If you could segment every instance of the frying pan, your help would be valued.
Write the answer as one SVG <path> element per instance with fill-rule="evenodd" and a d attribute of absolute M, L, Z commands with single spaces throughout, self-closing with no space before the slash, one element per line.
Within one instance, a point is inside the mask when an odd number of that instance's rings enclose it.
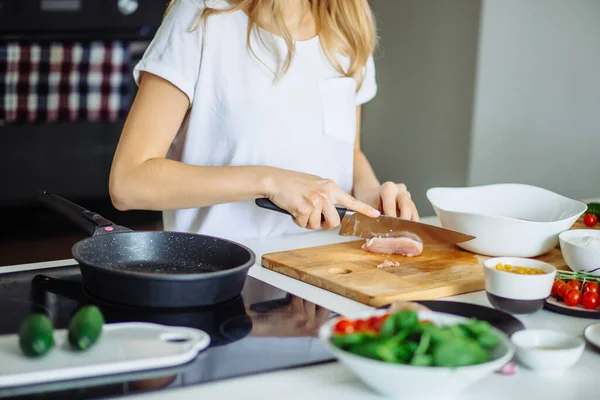
<path fill-rule="evenodd" d="M 95 297 L 116 303 L 142 307 L 190 307 L 216 304 L 232 299 L 241 293 L 249 268 L 255 263 L 255 254 L 247 247 L 228 240 L 205 235 L 176 232 L 135 232 L 125 227 L 117 225 L 100 215 L 52 193 L 44 192 L 41 198 L 46 206 L 62 214 L 91 236 L 76 243 L 72 248 L 73 258 L 79 263 L 84 289 Z"/>

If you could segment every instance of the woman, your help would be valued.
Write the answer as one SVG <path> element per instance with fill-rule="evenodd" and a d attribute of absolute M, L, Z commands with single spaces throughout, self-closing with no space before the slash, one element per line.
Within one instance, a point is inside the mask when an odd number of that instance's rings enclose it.
<path fill-rule="evenodd" d="M 375 29 L 367 0 L 172 0 L 160 28 L 134 72 L 139 89 L 124 127 L 111 169 L 110 194 L 115 207 L 121 210 L 136 209 L 162 210 L 165 230 L 184 231 L 237 239 L 278 236 L 300 232 L 304 229 L 333 228 L 341 223 L 333 205 L 338 204 L 373 217 L 383 214 L 418 220 L 418 213 L 404 184 L 380 184 L 360 148 L 360 106 L 374 97 L 377 89 L 372 55 L 375 45 Z M 258 197 L 267 198 L 290 213 L 292 217 L 259 208 L 253 202 Z"/>

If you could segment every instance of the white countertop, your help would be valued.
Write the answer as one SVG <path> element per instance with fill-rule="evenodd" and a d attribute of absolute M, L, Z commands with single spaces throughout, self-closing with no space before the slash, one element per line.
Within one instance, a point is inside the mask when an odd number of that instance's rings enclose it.
<path fill-rule="evenodd" d="M 169 397 L 180 399 L 231 399 L 236 398 L 269 400 L 315 399 L 383 399 L 359 381 L 349 370 L 338 362 L 326 365 L 309 367 L 228 380 L 137 395 L 128 397 L 151 400 Z M 546 400 L 556 399 L 595 398 L 600 391 L 600 380 L 595 379 L 600 372 L 600 354 L 588 347 L 577 364 L 559 377 L 549 377 L 535 374 L 520 366 L 516 375 L 508 376 L 494 374 L 486 378 L 465 392 L 462 399 L 469 400 L 493 399 L 529 400 L 533 397 Z M 354 239 L 339 237 L 336 232 L 327 231 L 274 239 L 245 242 L 256 253 L 257 264 L 250 269 L 249 275 L 340 314 L 350 314 L 372 308 L 346 298 L 261 267 L 259 262 L 263 253 L 320 245 Z M 570 317 L 542 310 L 532 315 L 517 317 L 529 328 L 540 328 L 551 329 L 581 336 L 585 327 L 599 321 Z M 65 264 L 65 260 L 0 268 L 0 273 L 29 269 L 47 268 Z M 483 291 L 447 298 L 453 300 L 490 306 Z M 438 224 L 437 218 L 424 218 L 423 222 Z"/>

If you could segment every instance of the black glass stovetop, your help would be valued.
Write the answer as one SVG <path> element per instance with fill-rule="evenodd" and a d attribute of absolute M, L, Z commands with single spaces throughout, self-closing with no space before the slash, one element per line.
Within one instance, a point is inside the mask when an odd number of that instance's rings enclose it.
<path fill-rule="evenodd" d="M 94 304 L 100 307 L 107 323 L 138 321 L 197 328 L 207 332 L 211 338 L 211 345 L 194 360 L 185 365 L 157 370 L 59 382 L 6 389 L 0 389 L 0 398 L 35 399 L 94 399 L 194 385 L 265 372 L 318 364 L 333 361 L 333 357 L 317 337 L 318 329 L 335 314 L 304 299 L 289 294 L 256 279 L 248 277 L 241 295 L 227 302 L 208 307 L 180 309 L 144 309 L 108 303 L 88 295 L 82 287 L 79 269 L 77 265 L 46 269 L 0 274 L 0 334 L 16 334 L 23 319 L 33 312 L 43 312 L 50 317 L 56 330 L 66 328 L 70 318 L 77 309 L 86 304 Z"/>

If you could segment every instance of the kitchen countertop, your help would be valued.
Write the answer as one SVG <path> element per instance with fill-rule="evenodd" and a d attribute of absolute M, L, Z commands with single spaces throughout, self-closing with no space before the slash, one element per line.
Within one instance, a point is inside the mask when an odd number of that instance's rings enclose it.
<path fill-rule="evenodd" d="M 127 398 L 154 400 L 162 399 L 166 395 L 179 399 L 218 398 L 226 399 L 243 397 L 247 399 L 324 399 L 338 398 L 367 400 L 384 399 L 364 385 L 347 369 L 340 362 L 323 365 L 233 379 L 200 385 L 131 396 Z M 588 346 L 579 362 L 559 377 L 539 375 L 520 367 L 516 375 L 510 376 L 495 374 L 484 379 L 467 390 L 461 398 L 466 400 L 475 399 L 508 399 L 515 400 L 536 398 L 543 399 L 569 399 L 592 396 L 600 390 L 600 383 L 594 379 L 600 367 L 600 353 L 594 351 Z M 259 262 L 263 253 L 320 245 L 356 239 L 339 237 L 335 231 L 320 231 L 289 237 L 248 241 L 244 243 L 255 251 L 258 263 L 250 269 L 249 275 L 340 314 L 349 314 L 372 309 L 365 305 L 261 267 Z M 518 316 L 527 328 L 538 328 L 551 329 L 581 336 L 585 327 L 599 321 L 570 317 L 542 310 L 532 315 Z M 58 261 L 2 267 L 1 273 L 30 269 L 48 268 L 66 264 L 64 260 Z M 490 306 L 484 291 L 451 297 L 446 299 Z M 437 218 L 428 216 L 423 222 L 439 225 Z M 74 259 L 69 262 L 75 264 Z"/>

